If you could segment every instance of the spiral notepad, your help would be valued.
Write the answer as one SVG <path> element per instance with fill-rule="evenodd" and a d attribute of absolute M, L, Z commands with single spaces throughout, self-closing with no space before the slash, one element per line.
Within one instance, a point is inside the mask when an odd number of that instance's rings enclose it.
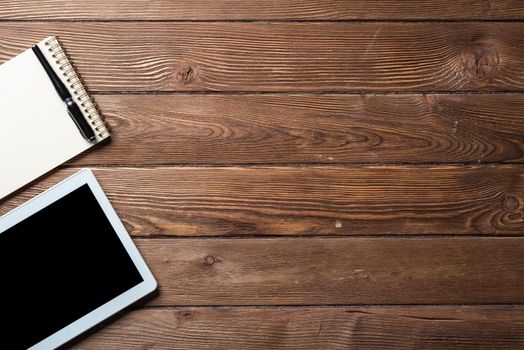
<path fill-rule="evenodd" d="M 111 136 L 101 116 L 56 37 L 48 37 L 37 44 L 52 68 L 68 89 L 96 136 L 96 142 L 89 142 L 81 134 L 65 107 L 43 67 L 30 48 L 0 66 L 0 199 L 9 194 L 68 160 L 85 151 L 97 143 Z"/>

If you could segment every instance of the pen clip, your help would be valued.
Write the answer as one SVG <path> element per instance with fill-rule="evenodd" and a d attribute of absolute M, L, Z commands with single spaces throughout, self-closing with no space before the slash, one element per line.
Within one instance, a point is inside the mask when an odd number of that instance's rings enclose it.
<path fill-rule="evenodd" d="M 74 122 L 81 134 L 87 141 L 92 142 L 96 141 L 96 137 L 89 138 L 89 137 L 85 132 L 79 122 L 69 109 L 67 109 L 67 112 L 68 114 Z"/>

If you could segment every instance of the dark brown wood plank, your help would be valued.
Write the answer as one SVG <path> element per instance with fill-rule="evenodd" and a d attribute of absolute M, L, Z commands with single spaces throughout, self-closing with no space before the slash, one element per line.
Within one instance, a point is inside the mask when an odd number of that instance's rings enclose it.
<path fill-rule="evenodd" d="M 393 307 L 389 308 L 310 308 L 306 309 L 286 308 L 269 309 L 245 308 L 210 309 L 206 308 L 173 308 L 143 309 L 134 311 L 77 345 L 76 349 L 169 349 L 211 349 L 222 350 L 237 349 L 255 350 L 278 349 L 359 349 L 363 350 L 406 349 L 418 350 L 422 349 L 445 350 L 460 348 L 466 350 L 516 349 L 524 347 L 524 312 L 522 308 L 488 307 L 471 308 L 467 307 L 410 307 L 404 308 Z"/>
<path fill-rule="evenodd" d="M 0 25 L 0 61 L 4 61 L 52 33 L 58 34 L 91 91 L 346 91 L 511 90 L 522 91 L 524 84 L 524 23 L 139 23 L 13 23 L 5 22 Z"/>
<path fill-rule="evenodd" d="M 292 235 L 408 234 L 508 234 L 521 235 L 524 231 L 524 179 L 521 166 L 467 166 L 418 167 L 370 166 L 350 168 L 345 167 L 217 168 L 170 167 L 150 168 L 98 168 L 93 170 L 132 235 L 141 236 L 171 235 L 175 236 L 226 235 Z M 15 207 L 77 170 L 66 168 L 0 205 L 1 213 Z"/>
<path fill-rule="evenodd" d="M 491 304 L 524 302 L 524 238 L 390 238 L 281 238 L 259 239 L 143 239 L 137 241 L 138 247 L 159 283 L 160 295 L 151 302 L 156 305 L 284 305 L 353 304 Z"/>
<path fill-rule="evenodd" d="M 15 0 L 3 0 L 0 10 L 0 19 L 33 20 L 44 19 L 65 20 L 226 20 L 336 20 L 355 19 L 359 20 L 376 19 L 518 19 L 524 18 L 524 7 L 522 2 L 517 0 L 446 0 L 437 2 L 428 0 L 412 1 L 397 1 L 391 0 L 375 1 L 353 0 L 312 0 L 290 1 L 261 0 L 195 1 L 178 1 L 160 0 L 148 1 L 147 5 L 141 2 L 129 0 L 118 0 L 109 2 L 101 0 L 81 0 L 77 1 L 55 0 L 43 0 L 31 2 L 31 6 Z"/>
<path fill-rule="evenodd" d="M 113 130 L 112 143 L 73 161 L 77 165 L 94 164 L 219 164 L 373 163 L 392 164 L 396 163 L 511 162 L 522 163 L 524 159 L 524 99 L 522 95 L 494 94 L 454 95 L 296 95 L 191 95 L 100 95 L 95 97 Z"/>

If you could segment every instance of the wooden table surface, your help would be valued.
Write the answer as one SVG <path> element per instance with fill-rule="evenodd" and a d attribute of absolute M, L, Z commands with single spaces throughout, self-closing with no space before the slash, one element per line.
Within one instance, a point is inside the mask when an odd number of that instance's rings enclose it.
<path fill-rule="evenodd" d="M 524 4 L 521 0 L 370 1 L 330 0 L 133 1 L 129 0 L 37 1 L 0 0 L 0 63 L 5 61 L 48 35 L 57 34 L 113 130 L 113 142 L 71 161 L 42 180 L 0 204 L 0 213 L 8 211 L 82 167 L 92 168 L 160 284 L 160 296 L 137 308 L 73 346 L 79 349 L 524 349 Z"/>

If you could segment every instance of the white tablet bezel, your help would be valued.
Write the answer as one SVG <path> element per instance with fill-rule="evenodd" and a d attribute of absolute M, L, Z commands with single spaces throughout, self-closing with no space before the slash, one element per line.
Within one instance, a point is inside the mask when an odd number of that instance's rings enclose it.
<path fill-rule="evenodd" d="M 121 221 L 117 215 L 92 172 L 88 169 L 83 169 L 42 193 L 19 207 L 0 217 L 0 235 L 8 229 L 87 183 L 91 190 L 114 229 L 127 252 L 143 279 L 141 283 L 123 293 L 39 342 L 28 349 L 37 350 L 55 348 L 71 340 L 111 316 L 157 289 L 157 283 Z"/>

